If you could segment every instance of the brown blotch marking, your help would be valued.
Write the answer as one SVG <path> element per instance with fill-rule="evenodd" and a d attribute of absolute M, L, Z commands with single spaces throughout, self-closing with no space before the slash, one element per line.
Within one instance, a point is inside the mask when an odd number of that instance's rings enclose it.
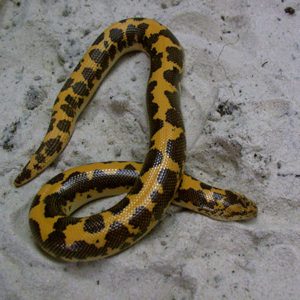
<path fill-rule="evenodd" d="M 55 116 L 58 112 L 59 111 L 53 110 L 51 117 L 55 117 Z"/>
<path fill-rule="evenodd" d="M 176 172 L 166 168 L 163 168 L 158 175 L 157 182 L 161 184 L 163 188 L 163 191 L 168 193 L 169 192 L 174 192 L 177 182 L 177 174 Z"/>
<path fill-rule="evenodd" d="M 150 81 L 152 82 L 148 83 L 147 90 L 147 102 L 152 101 L 154 99 L 154 95 L 153 97 L 152 93 L 154 89 L 157 85 L 157 81 L 153 80 L 155 81 Z"/>
<path fill-rule="evenodd" d="M 179 42 L 175 36 L 168 30 L 166 29 L 164 29 L 160 31 L 159 34 L 164 36 L 168 38 L 176 45 L 180 46 Z"/>
<path fill-rule="evenodd" d="M 95 73 L 98 78 L 100 78 L 102 74 L 101 73 L 109 67 L 109 55 L 107 51 L 101 51 L 98 49 L 92 49 L 89 53 L 91 59 L 99 65 L 101 66 L 101 72 L 100 71 Z"/>
<path fill-rule="evenodd" d="M 165 210 L 168 206 L 172 199 L 174 195 L 176 186 L 177 184 L 177 173 L 171 170 L 164 168 L 166 169 L 162 169 L 158 176 L 157 181 L 162 185 L 163 189 L 163 193 L 160 193 L 157 191 L 152 192 L 151 196 L 151 201 L 156 204 L 153 209 L 153 214 L 156 220 L 160 220 Z"/>
<path fill-rule="evenodd" d="M 143 174 L 150 170 L 152 168 L 160 165 L 162 161 L 163 157 L 163 154 L 157 149 L 150 149 L 146 157 L 143 167 L 141 171 L 141 174 Z"/>
<path fill-rule="evenodd" d="M 101 61 L 103 56 L 103 52 L 102 52 L 98 49 L 92 49 L 89 53 L 90 58 L 95 62 L 95 63 L 100 64 Z"/>
<path fill-rule="evenodd" d="M 136 230 L 136 228 L 140 228 L 141 232 L 146 232 L 151 220 L 152 215 L 150 211 L 145 207 L 144 206 L 140 206 L 136 208 L 134 213 L 131 218 L 130 217 L 129 224 L 132 225 Z"/>
<path fill-rule="evenodd" d="M 80 98 L 82 97 L 78 98 L 77 105 L 79 109 L 84 102 L 84 98 Z"/>
<path fill-rule="evenodd" d="M 36 206 L 40 204 L 40 201 L 41 195 L 38 194 L 36 195 L 35 196 L 31 204 L 30 210 L 31 209 Z"/>
<path fill-rule="evenodd" d="M 179 96 L 177 92 L 175 92 L 165 91 L 164 93 L 168 99 L 170 104 L 175 110 L 180 111 L 179 98 Z"/>
<path fill-rule="evenodd" d="M 52 185 L 61 181 L 64 179 L 64 174 L 62 173 L 60 173 L 58 174 L 48 181 L 47 184 L 51 184 Z"/>
<path fill-rule="evenodd" d="M 61 110 L 65 112 L 67 116 L 73 118 L 75 116 L 75 112 L 73 108 L 69 105 L 67 104 L 63 104 L 60 106 Z"/>
<path fill-rule="evenodd" d="M 210 190 L 213 188 L 211 186 L 203 182 L 200 182 L 200 187 L 203 189 Z"/>
<path fill-rule="evenodd" d="M 42 142 L 36 152 L 36 154 L 38 154 L 42 153 L 44 149 L 46 146 L 44 142 Z"/>
<path fill-rule="evenodd" d="M 36 161 L 40 164 L 45 162 L 46 161 L 46 157 L 40 153 L 37 153 L 35 156 Z"/>
<path fill-rule="evenodd" d="M 74 69 L 74 72 L 76 72 L 80 69 L 82 64 L 84 61 L 82 58 L 81 60 L 76 66 Z"/>
<path fill-rule="evenodd" d="M 110 228 L 105 238 L 106 242 L 105 247 L 108 248 L 115 249 L 121 247 L 121 246 L 128 238 L 132 236 L 127 227 L 122 224 L 121 222 L 116 221 L 112 224 L 111 223 Z"/>
<path fill-rule="evenodd" d="M 111 175 L 107 174 L 101 170 L 94 170 L 93 175 L 91 179 L 88 178 L 86 173 L 82 172 L 75 172 L 69 175 L 62 183 L 62 187 L 60 192 L 60 196 L 64 199 L 69 199 L 69 201 L 74 201 L 71 199 L 75 199 L 77 193 L 83 193 L 88 192 L 92 190 L 96 190 L 101 193 L 104 188 L 113 189 L 124 185 L 125 183 L 131 186 L 134 182 L 136 175 L 133 171 L 129 170 L 119 170 L 116 175 Z"/>
<path fill-rule="evenodd" d="M 153 119 L 152 121 L 151 119 L 150 128 L 150 132 L 151 136 L 152 136 L 162 128 L 164 124 L 164 121 L 160 119 Z"/>
<path fill-rule="evenodd" d="M 178 192 L 178 197 L 174 200 L 177 202 L 183 202 L 187 203 L 191 202 L 195 207 L 199 208 L 203 208 L 208 207 L 213 210 L 215 203 L 214 201 L 207 201 L 207 199 L 204 194 L 203 191 L 198 191 L 194 189 L 190 188 L 186 190 L 184 189 L 179 189 Z"/>
<path fill-rule="evenodd" d="M 238 194 L 232 192 L 228 190 L 226 190 L 226 195 L 227 201 L 225 202 L 229 205 L 227 206 L 235 204 L 240 204 L 244 207 L 247 207 L 246 202 L 242 199 L 244 199 L 244 196 L 240 195 L 236 195 Z"/>
<path fill-rule="evenodd" d="M 67 200 L 62 198 L 60 194 L 61 193 L 56 192 L 45 197 L 43 201 L 45 205 L 44 211 L 44 215 L 45 217 L 49 217 L 51 218 L 59 215 L 64 216 L 65 216 L 65 214 L 62 209 L 62 207 L 66 205 Z"/>
<path fill-rule="evenodd" d="M 151 195 L 151 201 L 156 204 L 153 209 L 152 211 L 153 215 L 156 220 L 160 220 L 161 219 L 164 212 L 170 201 L 170 199 L 168 199 L 167 195 L 159 193 L 158 191 L 154 191 Z"/>
<path fill-rule="evenodd" d="M 124 242 L 120 248 L 120 251 L 122 251 L 126 249 L 132 245 L 133 244 L 129 242 L 125 242 L 125 244 Z M 133 236 L 133 240 L 135 240 L 137 236 L 136 234 L 134 238 Z"/>
<path fill-rule="evenodd" d="M 69 77 L 63 86 L 61 90 L 61 91 L 65 91 L 66 90 L 73 84 L 74 80 L 75 79 L 70 78 Z"/>
<path fill-rule="evenodd" d="M 59 218 L 55 223 L 53 227 L 55 230 L 60 231 L 64 231 L 67 227 L 68 225 L 72 225 L 76 224 L 80 222 L 80 220 L 81 219 L 69 216 L 67 217 Z"/>
<path fill-rule="evenodd" d="M 173 69 L 164 71 L 163 75 L 165 80 L 177 88 L 179 83 L 180 79 L 181 76 L 178 68 L 177 67 L 173 67 Z"/>
<path fill-rule="evenodd" d="M 135 41 L 136 41 L 136 37 L 137 29 L 134 25 L 130 24 L 129 24 L 127 28 L 125 33 L 127 41 L 128 46 L 132 46 Z"/>
<path fill-rule="evenodd" d="M 41 165 L 37 163 L 38 164 L 34 164 L 34 166 L 33 166 L 35 170 L 41 170 L 42 168 L 42 166 Z"/>
<path fill-rule="evenodd" d="M 111 188 L 109 189 L 117 188 L 123 185 L 121 181 L 113 175 L 109 175 L 104 172 L 100 170 L 95 170 L 93 174 L 93 176 L 91 186 L 95 187 L 100 193 L 104 188 Z M 126 172 L 124 169 L 122 173 L 118 173 L 119 175 L 122 174 L 123 180 L 125 180 L 129 182 L 132 182 L 132 175 L 130 171 L 128 169 Z"/>
<path fill-rule="evenodd" d="M 130 164 L 127 164 L 124 168 L 124 169 L 129 170 L 136 171 L 136 169 L 133 165 L 129 163 Z"/>
<path fill-rule="evenodd" d="M 93 85 L 94 87 L 93 81 L 95 76 L 94 72 L 92 68 L 87 68 L 86 66 L 82 72 L 82 74 L 85 80 L 87 81 L 89 89 L 92 89 Z"/>
<path fill-rule="evenodd" d="M 127 47 L 126 42 L 126 41 L 122 39 L 123 40 L 118 41 L 117 46 L 119 52 L 123 52 L 121 51 Z"/>
<path fill-rule="evenodd" d="M 96 39 L 93 43 L 92 46 L 94 46 L 100 44 L 104 39 L 104 32 L 102 32 Z"/>
<path fill-rule="evenodd" d="M 113 28 L 115 29 L 111 29 L 109 33 L 110 38 L 113 42 L 117 42 L 123 38 L 123 31 L 121 29 Z"/>
<path fill-rule="evenodd" d="M 93 244 L 89 244 L 84 241 L 85 240 L 81 240 L 73 243 L 70 248 L 65 248 L 64 251 L 65 254 L 63 255 L 67 258 L 75 258 L 81 260 L 83 260 L 89 257 L 95 257 L 101 255 L 106 255 L 106 249 L 104 248 L 98 248 Z"/>
<path fill-rule="evenodd" d="M 63 236 L 58 235 L 57 238 L 59 237 L 59 244 L 53 247 L 53 254 L 59 258 L 62 257 L 68 259 L 72 259 L 74 258 L 80 260 L 84 260 L 90 257 L 95 257 L 99 255 L 103 255 L 105 254 L 102 250 L 104 249 L 100 248 L 98 248 L 93 244 L 89 244 L 82 240 L 74 242 L 71 246 L 66 246 L 64 242 L 63 241 Z M 51 237 L 52 241 L 47 240 L 47 244 L 44 245 L 46 245 L 54 242 L 55 238 L 56 237 Z"/>
<path fill-rule="evenodd" d="M 140 17 L 134 17 L 133 20 L 136 21 L 142 21 L 146 18 Z"/>
<path fill-rule="evenodd" d="M 166 113 L 166 121 L 173 125 L 174 126 L 178 128 L 182 128 L 184 125 L 183 126 L 183 121 L 180 113 L 174 109 L 172 108 L 173 109 L 169 109 Z"/>
<path fill-rule="evenodd" d="M 45 242 L 45 244 L 51 244 L 52 247 L 49 247 L 50 249 L 56 246 L 61 246 L 59 245 L 65 246 L 65 234 L 63 232 L 59 231 L 52 231 L 54 232 L 50 233 L 48 238 Z"/>
<path fill-rule="evenodd" d="M 159 107 L 157 103 L 153 102 L 151 102 L 147 104 L 148 108 L 148 111 L 150 119 L 153 118 L 158 111 Z M 149 98 L 153 98 L 152 93 L 151 95 L 150 93 Z"/>
<path fill-rule="evenodd" d="M 158 41 L 159 37 L 159 33 L 153 33 L 155 34 L 151 34 L 149 38 L 146 36 L 144 36 L 143 41 L 144 39 L 143 43 L 146 50 L 150 52 L 148 53 L 150 53 L 152 57 L 153 56 L 156 54 L 156 49 L 154 49 L 152 48 L 153 44 L 154 44 Z"/>
<path fill-rule="evenodd" d="M 64 233 L 60 231 L 54 231 L 50 233 L 47 239 L 43 243 L 42 241 L 42 246 L 43 246 L 56 256 L 60 257 L 63 256 L 63 257 L 66 256 L 66 252 L 65 237 L 66 237 Z"/>
<path fill-rule="evenodd" d="M 152 73 L 159 69 L 162 65 L 162 61 L 163 53 L 159 53 L 155 55 L 151 58 L 151 73 Z"/>
<path fill-rule="evenodd" d="M 154 117 L 158 111 L 159 107 L 157 103 L 153 102 L 154 98 L 152 92 L 157 85 L 157 81 L 153 81 L 149 83 L 147 90 L 147 108 L 150 120 L 150 135 L 153 136 L 157 131 L 163 127 L 163 120 L 159 119 L 154 119 Z"/>
<path fill-rule="evenodd" d="M 54 106 L 55 105 L 60 101 L 59 97 L 57 97 L 54 102 Z"/>
<path fill-rule="evenodd" d="M 106 70 L 109 66 L 109 58 L 110 58 L 108 53 L 106 50 L 103 54 L 103 57 L 101 61 L 101 65 L 100 63 L 102 70 L 102 72 Z"/>
<path fill-rule="evenodd" d="M 135 25 L 138 30 L 138 34 L 142 36 L 143 37 L 147 36 L 146 35 L 146 31 L 149 27 L 149 24 L 145 23 L 140 23 L 136 25 Z"/>
<path fill-rule="evenodd" d="M 79 190 L 77 191 L 82 191 L 83 186 L 84 188 L 90 180 L 88 178 L 85 172 L 79 172 L 77 171 L 72 173 L 62 182 L 62 186 L 65 190 L 65 188 L 69 187 L 73 188 L 76 184 L 76 188 Z M 88 186 L 87 188 L 89 188 Z"/>
<path fill-rule="evenodd" d="M 101 69 L 99 68 L 97 68 L 95 72 L 95 75 L 96 79 L 100 80 L 102 76 L 103 73 Z"/>
<path fill-rule="evenodd" d="M 19 184 L 25 180 L 29 179 L 31 176 L 31 170 L 27 169 L 27 167 L 25 167 L 22 171 L 17 177 L 15 180 L 15 183 L 18 184 Z"/>
<path fill-rule="evenodd" d="M 149 26 L 149 25 L 145 23 L 141 23 L 136 26 L 140 29 L 138 30 L 142 30 L 143 31 L 143 35 L 144 35 L 146 30 Z"/>
<path fill-rule="evenodd" d="M 133 194 L 138 194 L 141 190 L 143 187 L 144 186 L 142 181 L 141 180 L 139 176 L 134 182 L 134 184 L 131 190 L 130 191 L 131 196 Z"/>
<path fill-rule="evenodd" d="M 111 60 L 113 60 L 115 56 L 117 51 L 115 45 L 111 45 L 109 49 L 108 48 L 108 53 Z"/>
<path fill-rule="evenodd" d="M 149 25 L 145 23 L 142 23 L 138 25 L 137 28 L 138 28 L 137 35 L 137 40 L 138 42 L 143 44 L 143 40 L 145 36 L 145 32 L 146 30 L 149 26 Z"/>
<path fill-rule="evenodd" d="M 61 120 L 57 123 L 57 127 L 60 131 L 64 132 L 68 132 L 70 131 L 71 123 L 70 121 L 66 120 Z"/>
<path fill-rule="evenodd" d="M 54 126 L 54 124 L 56 121 L 56 120 L 52 115 L 50 122 L 47 132 L 48 133 L 53 130 Z"/>
<path fill-rule="evenodd" d="M 37 241 L 41 241 L 41 236 L 39 223 L 34 220 L 30 218 L 29 221 L 29 223 L 32 234 Z"/>
<path fill-rule="evenodd" d="M 77 103 L 75 98 L 70 95 L 67 95 L 64 100 L 66 101 L 64 102 L 67 102 L 73 109 L 77 109 Z"/>
<path fill-rule="evenodd" d="M 118 170 L 115 174 L 117 182 L 119 180 L 123 181 L 122 182 L 122 185 L 130 185 L 134 184 L 134 180 L 135 181 L 137 176 L 137 172 L 135 168 L 134 169 L 130 169 L 130 167 L 126 169 L 127 166 L 122 169 Z"/>
<path fill-rule="evenodd" d="M 153 148 L 155 144 L 155 142 L 153 138 L 154 137 L 152 137 L 149 144 L 149 149 Z"/>
<path fill-rule="evenodd" d="M 125 32 L 128 46 L 130 46 L 134 44 L 134 42 L 138 42 L 139 43 L 144 44 L 145 32 L 149 25 L 145 23 L 143 23 L 136 26 L 129 24 Z"/>
<path fill-rule="evenodd" d="M 85 83 L 81 81 L 79 82 L 77 82 L 72 85 L 72 88 L 75 94 L 76 93 L 77 95 L 84 96 L 88 96 L 89 94 L 89 89 L 86 83 Z"/>
<path fill-rule="evenodd" d="M 104 229 L 105 225 L 104 220 L 101 214 L 97 214 L 92 216 L 88 218 L 87 218 L 84 224 L 84 231 L 91 233 L 95 233 L 99 232 Z"/>
<path fill-rule="evenodd" d="M 185 158 L 185 152 L 186 146 L 185 148 L 186 142 L 184 134 L 185 133 L 181 133 L 179 137 L 175 140 L 169 140 L 167 144 L 167 148 L 166 151 L 169 157 L 175 162 L 179 164 L 179 165 L 181 169 L 183 161 Z"/>
<path fill-rule="evenodd" d="M 175 63 L 181 68 L 183 67 L 183 51 L 182 53 L 181 49 L 174 47 L 167 47 L 166 49 L 168 53 L 167 59 Z"/>
<path fill-rule="evenodd" d="M 62 104 L 60 108 L 70 117 L 74 117 L 77 109 L 78 108 L 78 104 L 75 98 L 70 95 L 67 95 L 64 100 L 67 104 Z"/>
<path fill-rule="evenodd" d="M 115 205 L 109 209 L 107 210 L 110 211 L 113 215 L 117 215 L 119 214 L 129 205 L 130 201 L 126 196 L 125 198 L 120 201 Z"/>
<path fill-rule="evenodd" d="M 58 137 L 47 140 L 45 143 L 46 148 L 45 151 L 48 156 L 52 156 L 55 152 L 60 152 L 62 148 L 63 143 L 60 140 L 60 136 L 58 136 Z"/>
<path fill-rule="evenodd" d="M 124 32 L 120 29 L 111 29 L 109 34 L 112 41 L 116 43 L 117 43 L 117 47 L 120 52 L 125 48 L 127 47 L 126 42 L 124 38 Z"/>

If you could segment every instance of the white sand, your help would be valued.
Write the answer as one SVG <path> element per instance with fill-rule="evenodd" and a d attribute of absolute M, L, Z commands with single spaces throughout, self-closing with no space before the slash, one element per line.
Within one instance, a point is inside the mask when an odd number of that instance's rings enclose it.
<path fill-rule="evenodd" d="M 0 2 L 1 150 L 1 218 L 0 299 L 244 299 L 299 299 L 300 291 L 300 155 L 300 122 L 299 118 L 300 90 L 300 46 L 299 42 L 300 14 L 299 1 L 252 0 L 208 1 L 189 0 L 141 1 L 82 0 L 68 1 L 4 0 Z M 186 126 L 188 145 L 188 171 L 203 181 L 242 192 L 257 202 L 260 214 L 256 220 L 242 223 L 225 223 L 214 221 L 196 214 L 173 208 L 160 226 L 140 243 L 119 255 L 106 260 L 79 264 L 64 264 L 48 259 L 35 245 L 28 226 L 27 214 L 33 197 L 43 183 L 59 172 L 73 166 L 95 161 L 137 159 L 142 160 L 147 150 L 148 129 L 144 97 L 149 64 L 145 54 L 129 55 L 121 61 L 109 76 L 80 120 L 71 142 L 55 164 L 31 183 L 17 190 L 13 185 L 13 180 L 39 143 L 48 126 L 51 106 L 62 84 L 85 50 L 106 26 L 112 22 L 131 16 L 144 16 L 154 18 L 169 26 L 185 48 L 186 69 L 183 81 L 181 103 Z M 88 208 L 88 212 L 95 212 L 104 205 L 98 203 Z M 297 12 L 293 15 L 286 14 L 284 9 L 291 5 Z"/>

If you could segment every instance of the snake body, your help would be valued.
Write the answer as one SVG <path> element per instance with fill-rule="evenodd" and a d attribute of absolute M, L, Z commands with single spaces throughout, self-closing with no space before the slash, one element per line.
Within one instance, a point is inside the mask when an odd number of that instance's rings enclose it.
<path fill-rule="evenodd" d="M 20 186 L 34 178 L 52 163 L 64 149 L 71 137 L 78 117 L 89 102 L 107 73 L 120 57 L 131 51 L 142 51 L 149 55 L 151 66 L 147 89 L 147 104 L 150 128 L 150 141 L 149 150 L 143 163 L 129 162 L 113 162 L 92 164 L 75 168 L 59 174 L 46 183 L 34 198 L 29 215 L 29 222 L 33 235 L 40 246 L 51 255 L 67 261 L 83 261 L 106 257 L 117 253 L 132 245 L 152 230 L 163 217 L 166 210 L 171 202 L 217 219 L 226 220 L 238 220 L 251 218 L 256 215 L 256 205 L 251 201 L 239 194 L 209 186 L 183 173 L 186 149 L 185 134 L 179 103 L 179 88 L 183 65 L 183 51 L 178 41 L 169 29 L 154 20 L 141 18 L 131 18 L 112 24 L 93 43 L 62 88 L 54 104 L 49 128 L 39 148 L 15 180 L 15 185 Z M 74 211 L 84 204 L 95 199 L 126 192 L 126 196 L 111 208 L 91 216 L 78 218 L 71 216 Z"/>

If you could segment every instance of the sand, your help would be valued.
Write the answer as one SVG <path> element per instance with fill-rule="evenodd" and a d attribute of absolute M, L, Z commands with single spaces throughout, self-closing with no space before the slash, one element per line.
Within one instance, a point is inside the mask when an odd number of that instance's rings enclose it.
<path fill-rule="evenodd" d="M 300 113 L 300 46 L 299 42 L 300 6 L 298 1 L 238 1 L 157 0 L 151 1 L 82 1 L 54 1 L 2 0 L 0 4 L 0 38 L 1 116 L 0 157 L 1 183 L 0 238 L 1 242 L 0 273 L 0 299 L 253 299 L 299 299 L 300 293 L 300 150 Z M 19 189 L 14 188 L 13 180 L 29 157 L 38 146 L 48 126 L 52 103 L 63 83 L 93 40 L 112 22 L 131 16 L 143 16 L 157 19 L 171 29 L 185 48 L 185 73 L 182 84 L 181 104 L 187 133 L 188 151 L 187 171 L 207 183 L 241 192 L 257 202 L 259 216 L 253 221 L 227 223 L 215 221 L 194 213 L 172 208 L 159 226 L 137 245 L 114 257 L 100 261 L 76 264 L 56 262 L 43 254 L 34 243 L 28 225 L 28 211 L 33 197 L 43 183 L 61 171 L 73 166 L 95 161 L 116 160 L 142 160 L 147 150 L 148 130 L 144 97 L 150 62 L 144 54 L 127 55 L 108 76 L 92 102 L 80 119 L 71 142 L 55 164 L 32 182 Z M 94 213 L 107 204 L 97 202 L 81 213 Z"/>

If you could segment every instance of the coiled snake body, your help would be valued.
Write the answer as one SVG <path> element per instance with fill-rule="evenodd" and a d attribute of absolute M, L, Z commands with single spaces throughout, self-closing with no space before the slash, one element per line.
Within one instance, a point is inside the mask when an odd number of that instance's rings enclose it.
<path fill-rule="evenodd" d="M 166 27 L 153 20 L 133 17 L 111 25 L 99 36 L 89 49 L 64 85 L 55 102 L 48 131 L 42 143 L 15 181 L 16 186 L 22 185 L 35 177 L 54 161 L 66 146 L 73 132 L 77 118 L 89 102 L 100 84 L 115 62 L 124 54 L 131 51 L 143 51 L 150 57 L 151 67 L 147 90 L 147 104 L 150 127 L 150 145 L 144 163 L 128 162 L 113 162 L 92 164 L 71 169 L 59 174 L 46 183 L 34 198 L 29 215 L 29 222 L 33 235 L 40 246 L 51 255 L 67 261 L 83 261 L 106 257 L 117 253 L 130 246 L 151 231 L 161 219 L 171 202 L 219 220 L 237 220 L 248 219 L 255 216 L 257 212 L 255 204 L 244 196 L 230 191 L 218 189 L 203 183 L 183 173 L 186 149 L 185 134 L 179 103 L 179 87 L 183 64 L 183 51 L 178 41 Z M 125 198 L 109 209 L 91 216 L 78 218 L 70 216 L 74 211 L 87 202 L 103 197 L 124 193 L 128 192 Z"/>

